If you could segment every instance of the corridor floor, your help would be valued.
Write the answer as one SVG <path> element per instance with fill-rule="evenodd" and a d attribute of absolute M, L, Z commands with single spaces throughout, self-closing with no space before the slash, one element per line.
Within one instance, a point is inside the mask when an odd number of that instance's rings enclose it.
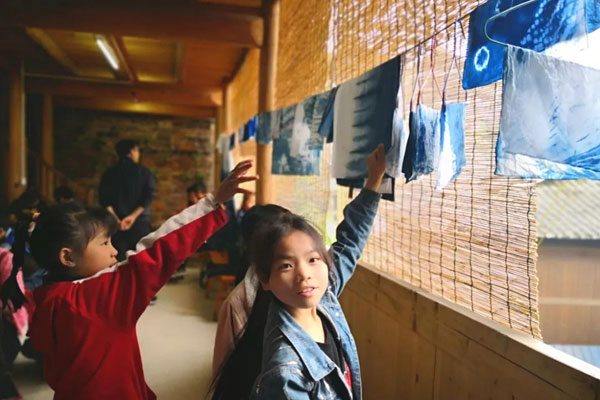
<path fill-rule="evenodd" d="M 198 285 L 198 268 L 189 268 L 183 281 L 166 285 L 159 293 L 156 305 L 148 307 L 138 323 L 138 333 L 147 383 L 157 395 L 159 400 L 204 399 L 210 381 L 211 373 L 212 354 L 216 324 L 212 319 L 213 305 L 214 299 L 205 299 L 205 292 Z M 13 374 L 24 400 L 45 400 L 52 399 L 53 392 L 45 383 L 33 362 L 20 356 L 15 363 Z"/>

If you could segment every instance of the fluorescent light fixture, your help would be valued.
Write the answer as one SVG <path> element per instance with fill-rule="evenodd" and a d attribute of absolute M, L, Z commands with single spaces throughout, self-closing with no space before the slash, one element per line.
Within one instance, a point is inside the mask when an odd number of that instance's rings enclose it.
<path fill-rule="evenodd" d="M 96 42 L 98 46 L 109 63 L 114 70 L 118 70 L 119 66 L 117 58 L 112 49 L 108 44 L 103 36 L 99 35 L 96 35 Z"/>

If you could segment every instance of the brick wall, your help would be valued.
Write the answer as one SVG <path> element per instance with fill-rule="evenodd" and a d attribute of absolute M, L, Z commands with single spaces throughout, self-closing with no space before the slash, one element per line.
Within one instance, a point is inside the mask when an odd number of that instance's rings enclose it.
<path fill-rule="evenodd" d="M 185 190 L 196 178 L 203 177 L 208 189 L 212 190 L 213 178 L 214 121 L 205 119 L 196 119 L 116 113 L 62 108 L 56 108 L 54 118 L 55 148 L 55 164 L 57 169 L 79 183 L 97 188 L 102 174 L 106 168 L 116 162 L 117 157 L 114 151 L 114 145 L 119 139 L 129 138 L 138 140 L 142 151 L 141 164 L 150 169 L 155 175 L 157 183 L 157 194 L 151 208 L 153 225 L 157 225 L 186 206 L 186 195 Z"/>

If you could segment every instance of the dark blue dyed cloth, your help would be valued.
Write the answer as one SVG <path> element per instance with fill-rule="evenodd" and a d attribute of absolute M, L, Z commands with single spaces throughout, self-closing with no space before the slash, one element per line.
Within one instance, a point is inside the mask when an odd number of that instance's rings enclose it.
<path fill-rule="evenodd" d="M 240 143 L 242 143 L 251 139 L 255 137 L 256 128 L 257 122 L 257 117 L 253 117 L 244 125 L 243 130 L 242 139 L 241 137 Z"/>
<path fill-rule="evenodd" d="M 367 173 L 366 158 L 379 144 L 383 144 L 387 153 L 392 144 L 393 118 L 396 110 L 400 76 L 400 59 L 397 57 L 365 73 L 358 77 L 340 85 L 335 96 L 334 109 L 333 166 L 332 175 L 338 179 L 366 179 Z"/>
<path fill-rule="evenodd" d="M 423 175 L 427 175 L 437 169 L 440 149 L 440 112 L 423 105 L 418 105 L 416 111 L 410 113 L 409 126 L 410 132 L 407 144 L 406 154 L 404 158 L 402 171 L 406 179 L 406 183 L 412 181 Z"/>
<path fill-rule="evenodd" d="M 334 105 L 337 91 L 338 87 L 337 87 L 328 92 L 327 103 L 323 111 L 323 115 L 321 121 L 318 131 L 320 135 L 327 139 L 327 143 L 332 143 L 333 141 L 334 129 L 333 131 L 334 123 Z"/>
<path fill-rule="evenodd" d="M 488 24 L 488 34 L 494 39 L 504 43 L 540 52 L 557 43 L 568 40 L 581 35 L 592 32 L 600 27 L 600 2 L 596 0 L 541 0 L 512 12 Z M 489 42 L 485 37 L 483 28 L 487 20 L 494 15 L 524 1 L 504 0 L 491 0 L 477 8 L 471 15 L 469 21 L 469 39 L 467 55 L 464 67 L 463 82 L 463 89 L 469 89 L 493 83 L 501 78 L 504 59 L 506 48 Z"/>

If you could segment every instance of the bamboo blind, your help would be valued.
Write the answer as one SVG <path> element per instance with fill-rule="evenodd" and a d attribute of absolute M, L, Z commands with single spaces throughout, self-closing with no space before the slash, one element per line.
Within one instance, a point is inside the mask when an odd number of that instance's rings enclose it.
<path fill-rule="evenodd" d="M 425 82 L 421 103 L 437 109 L 441 108 L 441 87 L 448 73 L 447 100 L 467 102 L 466 145 L 467 165 L 457 180 L 442 192 L 434 192 L 435 176 L 405 185 L 398 181 L 395 202 L 383 202 L 362 262 L 451 300 L 485 316 L 535 337 L 540 337 L 538 303 L 535 185 L 532 181 L 493 176 L 496 141 L 500 115 L 502 86 L 498 83 L 465 92 L 461 89 L 459 76 L 466 51 L 468 28 L 468 14 L 478 6 L 478 1 L 390 0 L 282 0 L 281 6 L 277 82 L 277 107 L 283 107 L 330 88 L 362 73 L 399 54 L 403 54 L 403 107 L 407 118 L 417 72 L 417 58 L 420 53 L 420 76 Z M 276 201 L 310 218 L 323 229 L 328 221 L 321 216 L 322 210 L 332 211 L 331 198 L 337 197 L 339 207 L 345 203 L 348 190 L 331 190 L 330 152 L 326 147 L 320 177 L 275 177 Z M 451 67 L 454 53 L 461 67 Z M 435 62 L 432 69 L 430 58 L 432 46 Z"/>
<path fill-rule="evenodd" d="M 231 110 L 229 112 L 230 117 L 228 129 L 230 133 L 245 124 L 249 119 L 258 114 L 259 67 L 260 51 L 256 49 L 248 51 L 241 64 L 237 73 L 229 85 L 229 90 Z"/>

